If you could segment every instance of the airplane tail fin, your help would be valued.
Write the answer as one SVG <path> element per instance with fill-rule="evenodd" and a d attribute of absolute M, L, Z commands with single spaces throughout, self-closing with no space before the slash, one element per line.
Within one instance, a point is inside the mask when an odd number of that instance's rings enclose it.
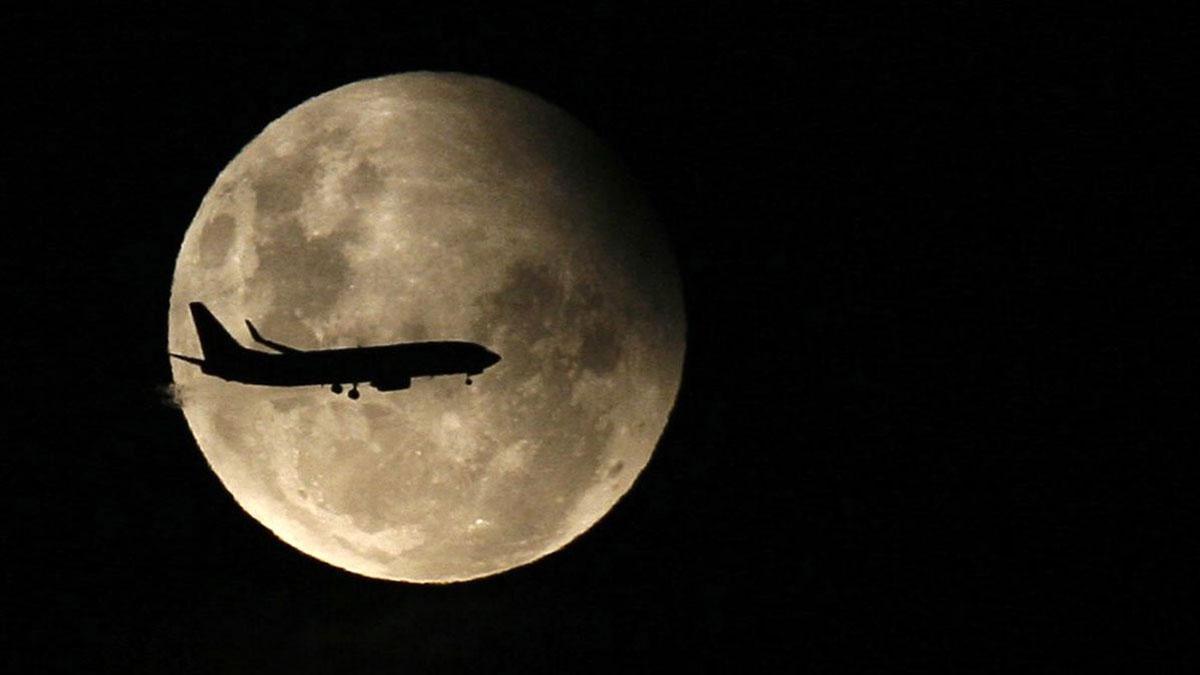
<path fill-rule="evenodd" d="M 218 362 L 234 357 L 245 349 L 241 346 L 201 302 L 191 302 L 189 306 L 203 355 L 206 360 Z"/>

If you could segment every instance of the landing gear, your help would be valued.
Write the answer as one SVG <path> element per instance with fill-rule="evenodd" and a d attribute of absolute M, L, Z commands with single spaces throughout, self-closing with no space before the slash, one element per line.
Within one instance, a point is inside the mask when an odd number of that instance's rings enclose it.
<path fill-rule="evenodd" d="M 352 400 L 358 400 L 360 396 L 360 392 L 357 388 L 357 384 L 354 384 L 348 393 L 348 397 Z"/>
<path fill-rule="evenodd" d="M 343 390 L 342 385 L 336 383 L 331 386 L 331 392 L 335 394 L 341 394 Z"/>
<path fill-rule="evenodd" d="M 470 385 L 474 382 L 473 381 L 470 376 L 468 376 L 465 381 L 466 385 Z"/>

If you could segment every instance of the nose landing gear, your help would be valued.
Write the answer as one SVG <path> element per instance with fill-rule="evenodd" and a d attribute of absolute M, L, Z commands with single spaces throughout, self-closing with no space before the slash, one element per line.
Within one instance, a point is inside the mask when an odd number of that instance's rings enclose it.
<path fill-rule="evenodd" d="M 357 388 L 357 382 L 352 387 L 348 393 L 348 397 L 352 400 L 358 400 L 360 396 L 360 392 Z"/>

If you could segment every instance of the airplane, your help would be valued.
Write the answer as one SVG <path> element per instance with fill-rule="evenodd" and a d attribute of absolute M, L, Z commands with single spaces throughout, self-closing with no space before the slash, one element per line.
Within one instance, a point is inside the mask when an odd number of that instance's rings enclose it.
<path fill-rule="evenodd" d="M 347 396 L 355 401 L 361 396 L 357 385 L 364 382 L 382 392 L 409 389 L 413 377 L 429 377 L 465 373 L 467 386 L 473 383 L 471 378 L 502 359 L 499 355 L 476 343 L 457 341 L 416 342 L 376 346 L 319 350 L 301 350 L 264 338 L 249 320 L 245 322 L 253 340 L 279 353 L 268 353 L 243 347 L 201 302 L 191 302 L 189 307 L 204 359 L 171 353 L 171 357 L 199 366 L 202 373 L 230 381 L 259 385 L 280 386 L 328 385 L 334 394 L 341 394 L 344 383 L 351 383 Z"/>

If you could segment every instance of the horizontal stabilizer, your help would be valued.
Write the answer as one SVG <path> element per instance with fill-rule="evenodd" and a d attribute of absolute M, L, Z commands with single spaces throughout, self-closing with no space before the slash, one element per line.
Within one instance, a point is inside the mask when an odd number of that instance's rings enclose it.
<path fill-rule="evenodd" d="M 182 355 L 171 353 L 169 353 L 169 356 L 200 366 L 204 364 L 203 360 L 198 358 Z"/>

